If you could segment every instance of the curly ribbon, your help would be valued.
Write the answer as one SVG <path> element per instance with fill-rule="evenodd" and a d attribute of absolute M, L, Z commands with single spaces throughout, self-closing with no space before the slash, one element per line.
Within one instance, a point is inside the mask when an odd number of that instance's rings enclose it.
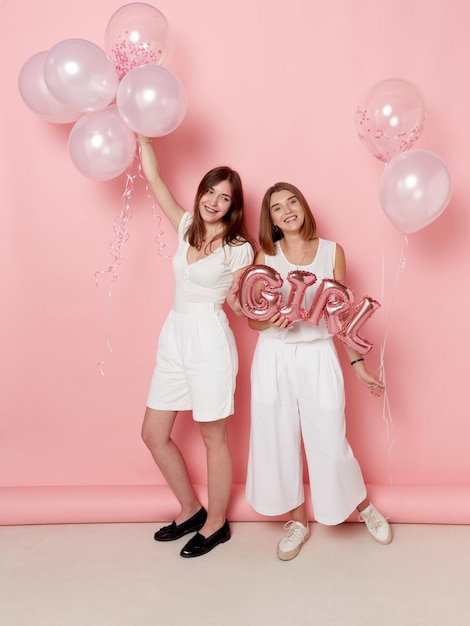
<path fill-rule="evenodd" d="M 385 325 L 384 336 L 380 352 L 380 361 L 379 372 L 382 379 L 385 384 L 385 389 L 383 397 L 383 401 L 382 418 L 386 425 L 387 439 L 388 477 L 392 495 L 392 501 L 394 498 L 394 489 L 391 470 L 391 454 L 394 443 L 393 434 L 394 425 L 387 391 L 385 365 L 385 351 L 395 298 L 401 272 L 406 266 L 406 257 L 405 255 L 408 244 L 407 236 L 403 234 L 403 241 L 398 264 L 395 275 L 392 295 L 388 309 L 388 314 Z M 385 251 L 383 251 L 382 268 L 382 302 L 385 302 Z M 391 508 L 393 511 L 393 503 Z M 385 312 L 385 307 L 382 311 Z"/>
<path fill-rule="evenodd" d="M 136 156 L 126 172 L 126 180 L 125 189 L 121 201 L 121 208 L 119 216 L 113 222 L 113 228 L 115 235 L 110 244 L 110 250 L 112 258 L 112 262 L 107 269 L 95 272 L 95 283 L 98 288 L 100 276 L 110 275 L 111 279 L 111 283 L 108 290 L 105 320 L 105 343 L 109 353 L 112 353 L 112 349 L 109 339 L 109 325 L 112 291 L 113 284 L 117 279 L 117 270 L 122 261 L 122 248 L 129 239 L 130 235 L 127 229 L 127 225 L 132 216 L 132 211 L 130 202 L 135 190 L 134 183 L 136 176 L 131 174 L 136 158 Z M 104 360 L 97 363 L 100 374 L 104 376 L 104 366 L 105 362 Z"/>
<path fill-rule="evenodd" d="M 109 326 L 112 292 L 112 288 L 117 279 L 117 270 L 122 261 L 122 249 L 124 245 L 129 239 L 130 235 L 127 229 L 128 223 L 132 217 L 131 201 L 135 191 L 135 181 L 138 177 L 143 179 L 146 183 L 145 189 L 148 198 L 152 201 L 151 209 L 152 215 L 157 219 L 157 234 L 154 240 L 158 246 L 158 255 L 169 259 L 168 255 L 161 254 L 166 245 L 161 239 L 164 233 L 161 227 L 161 219 L 157 212 L 155 198 L 151 193 L 146 179 L 142 173 L 140 158 L 140 147 L 139 149 L 139 155 L 135 155 L 133 160 L 126 172 L 126 182 L 124 192 L 122 196 L 120 212 L 118 216 L 113 222 L 113 228 L 115 235 L 109 245 L 112 258 L 112 262 L 107 269 L 95 272 L 95 283 L 98 288 L 99 284 L 99 278 L 105 275 L 111 275 L 111 283 L 108 290 L 105 320 L 105 342 L 108 352 L 112 354 L 112 348 L 109 338 Z M 101 375 L 105 375 L 104 368 L 105 360 L 96 363 Z M 131 173 L 137 161 L 137 170 L 135 174 Z"/>
<path fill-rule="evenodd" d="M 156 221 L 157 225 L 157 233 L 155 237 L 155 242 L 158 247 L 158 255 L 168 259 L 170 258 L 169 255 L 162 253 L 166 245 L 160 238 L 165 234 L 161 227 L 161 218 L 157 211 L 157 205 L 154 194 L 150 190 L 148 182 L 142 172 L 141 164 L 139 158 L 138 165 L 138 170 L 137 174 L 145 183 L 145 190 L 147 197 L 151 202 L 151 212 Z M 141 147 L 139 142 L 139 156 L 141 153 Z"/>

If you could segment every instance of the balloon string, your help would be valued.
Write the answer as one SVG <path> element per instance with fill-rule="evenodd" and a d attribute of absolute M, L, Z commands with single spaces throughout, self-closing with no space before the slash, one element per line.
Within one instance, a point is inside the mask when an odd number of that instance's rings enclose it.
<path fill-rule="evenodd" d="M 383 399 L 382 418 L 386 426 L 387 440 L 387 455 L 388 479 L 392 494 L 392 502 L 391 509 L 393 512 L 395 496 L 394 488 L 391 469 L 391 455 L 394 444 L 393 433 L 394 424 L 386 384 L 385 357 L 385 352 L 391 320 L 393 308 L 401 271 L 406 267 L 406 257 L 405 255 L 408 244 L 407 237 L 404 235 L 399 261 L 395 275 L 391 299 L 384 331 L 384 337 L 380 352 L 380 365 L 379 369 L 381 377 L 385 385 L 385 389 Z M 383 251 L 382 266 L 382 302 L 385 303 L 385 251 Z M 387 519 L 391 516 L 388 514 Z"/>
<path fill-rule="evenodd" d="M 126 226 L 132 217 L 131 201 L 135 191 L 135 179 L 139 177 L 145 180 L 145 189 L 147 197 L 151 200 L 151 211 L 157 222 L 157 233 L 155 237 L 155 241 L 158 247 L 158 254 L 166 259 L 170 256 L 162 253 L 166 245 L 161 239 L 164 234 L 161 224 L 161 218 L 157 211 L 157 206 L 154 195 L 150 191 L 147 180 L 143 174 L 140 160 L 141 148 L 139 148 L 139 158 L 136 154 L 126 173 L 126 183 L 121 202 L 121 208 L 119 216 L 113 222 L 114 237 L 110 244 L 112 262 L 107 269 L 95 272 L 95 285 L 99 287 L 99 278 L 105 275 L 110 275 L 111 283 L 108 290 L 105 319 L 105 342 L 108 353 L 112 354 L 112 348 L 109 338 L 110 315 L 113 283 L 117 281 L 117 270 L 122 261 L 122 247 L 131 238 Z M 97 363 L 100 374 L 105 375 L 104 369 L 105 359 Z M 136 173 L 132 174 L 133 169 L 136 164 Z"/>
<path fill-rule="evenodd" d="M 133 161 L 126 172 L 126 182 L 124 192 L 122 196 L 120 213 L 117 218 L 113 221 L 113 228 L 115 235 L 109 245 L 112 258 L 112 262 L 107 269 L 95 272 L 95 283 L 98 288 L 99 284 L 99 278 L 105 275 L 109 275 L 111 282 L 108 290 L 107 299 L 105 321 L 105 342 L 108 352 L 112 354 L 112 348 L 109 338 L 109 325 L 111 304 L 112 290 L 113 283 L 117 280 L 117 270 L 122 261 L 122 248 L 129 239 L 130 235 L 127 229 L 128 222 L 132 217 L 131 200 L 135 190 L 134 182 L 137 174 L 132 175 L 132 169 L 137 157 L 134 157 Z M 96 363 L 100 373 L 104 377 L 104 368 L 105 360 Z"/>
<path fill-rule="evenodd" d="M 155 238 L 155 242 L 158 247 L 157 251 L 159 256 L 163 257 L 167 259 L 171 257 L 170 256 L 162 252 L 166 246 L 165 242 L 162 241 L 161 238 L 165 233 L 161 227 L 161 218 L 157 211 L 157 203 L 154 195 L 150 190 L 148 182 L 146 178 L 143 174 L 140 160 L 138 160 L 137 174 L 145 183 L 145 189 L 146 195 L 151 202 L 151 211 L 152 215 L 155 219 L 157 224 L 157 232 Z M 142 148 L 139 142 L 139 155 L 141 155 Z"/>

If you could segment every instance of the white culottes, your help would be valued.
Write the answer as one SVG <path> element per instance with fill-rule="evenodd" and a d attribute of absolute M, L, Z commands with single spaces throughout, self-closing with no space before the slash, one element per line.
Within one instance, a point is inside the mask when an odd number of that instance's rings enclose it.
<path fill-rule="evenodd" d="M 253 360 L 251 375 L 252 387 L 251 431 L 246 492 L 247 500 L 256 511 L 264 515 L 277 516 L 292 510 L 304 503 L 303 469 L 301 444 L 303 440 L 308 469 L 314 516 L 317 522 L 330 525 L 344 522 L 367 494 L 360 467 L 346 438 L 344 383 L 342 371 L 332 338 L 303 343 L 285 343 L 281 340 L 265 337 L 260 333 Z"/>
<path fill-rule="evenodd" d="M 235 340 L 224 311 L 212 303 L 174 305 L 164 324 L 159 338 L 156 361 L 147 401 L 147 406 L 154 409 L 175 411 L 192 410 L 194 421 L 207 422 L 224 418 L 234 413 L 234 396 L 238 362 Z"/>

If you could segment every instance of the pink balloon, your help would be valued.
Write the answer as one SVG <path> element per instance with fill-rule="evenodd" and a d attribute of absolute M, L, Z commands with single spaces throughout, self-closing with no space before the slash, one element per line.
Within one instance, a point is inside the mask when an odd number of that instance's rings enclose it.
<path fill-rule="evenodd" d="M 82 39 L 67 39 L 58 43 L 49 50 L 45 60 L 44 76 L 47 87 L 57 99 L 81 112 L 89 112 L 103 109 L 114 100 L 118 84 L 118 76 L 112 60 L 108 57 L 104 51 L 93 43 Z"/>
<path fill-rule="evenodd" d="M 131 164 L 135 155 L 136 145 L 135 135 L 122 120 L 114 104 L 105 109 L 84 115 L 73 127 L 69 137 L 69 150 L 72 160 L 79 171 L 84 175 L 92 179 L 102 181 L 114 178 L 126 171 Z"/>
<path fill-rule="evenodd" d="M 280 309 L 280 313 L 288 318 L 291 323 L 298 321 L 304 321 L 308 314 L 306 310 L 302 308 L 302 303 L 307 287 L 315 283 L 317 279 L 315 274 L 307 271 L 299 270 L 295 270 L 288 273 L 287 279 L 291 286 L 291 288 L 287 302 Z"/>
<path fill-rule="evenodd" d="M 132 69 L 147 64 L 162 64 L 169 54 L 169 29 L 167 19 L 158 9 L 145 3 L 130 3 L 117 10 L 110 18 L 105 33 L 105 49 L 113 60 L 120 80 Z"/>
<path fill-rule="evenodd" d="M 448 169 L 439 156 L 429 151 L 421 150 L 411 150 L 395 157 L 387 164 L 382 173 L 379 182 L 379 197 L 381 205 L 385 213 L 394 226 L 402 233 L 409 234 L 422 229 L 440 216 L 447 206 L 451 196 L 452 184 Z"/>
<path fill-rule="evenodd" d="M 280 303 L 282 303 L 282 295 L 278 292 L 272 290 L 282 286 L 283 281 L 278 272 L 269 266 L 261 265 L 252 265 L 245 270 L 240 278 L 239 285 L 239 298 L 242 311 L 249 318 L 261 321 L 270 319 L 279 309 Z M 255 286 L 261 282 L 265 285 L 261 291 L 258 298 L 255 297 Z"/>
<path fill-rule="evenodd" d="M 28 60 L 24 64 L 19 74 L 18 85 L 21 97 L 28 107 L 42 118 L 50 122 L 61 123 L 68 123 L 76 121 L 82 114 L 59 100 L 51 93 L 46 84 L 44 78 L 44 68 L 47 51 L 43 51 L 34 55 Z"/>
<path fill-rule="evenodd" d="M 372 349 L 372 344 L 367 340 L 358 334 L 360 328 L 372 315 L 381 305 L 376 301 L 366 296 L 362 300 L 355 308 L 342 328 L 339 336 L 342 342 L 350 347 L 360 354 L 365 355 Z"/>
<path fill-rule="evenodd" d="M 137 133 L 151 137 L 156 137 L 168 134 L 177 128 L 185 116 L 187 105 L 186 91 L 180 80 L 171 71 L 156 65 L 146 65 L 130 70 L 120 83 L 117 91 L 116 102 L 120 115 L 129 127 Z"/>
<path fill-rule="evenodd" d="M 359 329 L 380 306 L 378 302 L 368 297 L 364 298 L 353 310 L 354 298 L 352 291 L 342 282 L 331 279 L 323 279 L 308 312 L 301 307 L 306 290 L 318 280 L 314 274 L 300 270 L 289 272 L 287 279 L 292 287 L 285 307 L 281 291 L 275 291 L 283 285 L 283 279 L 275 269 L 264 265 L 252 265 L 245 270 L 239 281 L 239 300 L 242 311 L 248 318 L 260 321 L 268 320 L 278 312 L 286 316 L 291 323 L 300 321 L 317 327 L 323 315 L 325 317 L 329 334 L 338 336 L 341 341 L 361 354 L 366 354 L 372 348 L 372 344 L 358 334 Z M 259 283 L 263 283 L 264 288 L 259 289 Z"/>
<path fill-rule="evenodd" d="M 396 155 L 410 149 L 421 135 L 423 130 L 426 111 L 424 100 L 418 88 L 408 81 L 399 79 L 389 79 L 381 82 L 372 87 L 359 104 L 356 113 L 356 129 L 359 137 L 369 151 L 378 159 L 385 162 L 389 161 Z"/>
<path fill-rule="evenodd" d="M 342 320 L 345 313 L 349 311 L 354 301 L 354 297 L 352 291 L 342 282 L 331 279 L 323 279 L 321 284 L 316 293 L 308 314 L 307 322 L 314 326 L 318 325 L 322 316 L 326 317 L 328 331 L 331 335 L 339 333 L 342 327 Z"/>

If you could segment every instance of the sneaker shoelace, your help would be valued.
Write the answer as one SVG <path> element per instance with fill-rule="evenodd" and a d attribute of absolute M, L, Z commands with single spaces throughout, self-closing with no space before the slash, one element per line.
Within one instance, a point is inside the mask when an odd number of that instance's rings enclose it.
<path fill-rule="evenodd" d="M 360 516 L 366 523 L 371 529 L 376 530 L 382 526 L 382 521 L 379 517 L 376 511 L 373 509 L 365 514 L 361 512 Z"/>
<path fill-rule="evenodd" d="M 300 528 L 296 522 L 292 521 L 285 523 L 284 528 L 288 531 L 286 537 L 281 541 L 286 542 L 292 540 L 299 541 L 303 541 L 303 534 Z"/>

